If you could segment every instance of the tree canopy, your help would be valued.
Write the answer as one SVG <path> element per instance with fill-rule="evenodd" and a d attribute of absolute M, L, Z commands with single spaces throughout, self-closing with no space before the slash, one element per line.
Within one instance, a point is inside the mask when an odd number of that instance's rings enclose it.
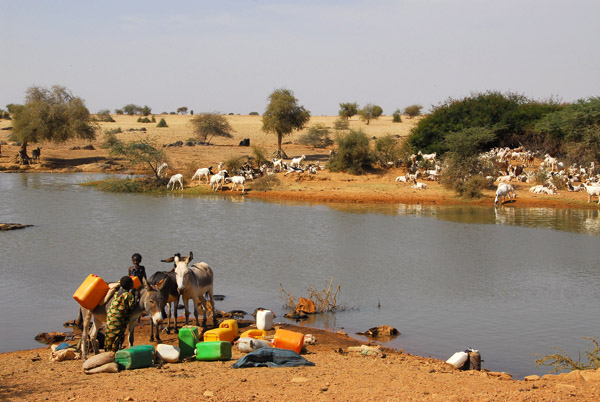
<path fill-rule="evenodd" d="M 218 113 L 202 113 L 195 116 L 191 121 L 194 127 L 196 136 L 203 142 L 208 144 L 214 136 L 229 138 L 233 137 L 232 133 L 234 132 L 226 117 Z"/>
<path fill-rule="evenodd" d="M 14 107 L 14 133 L 22 143 L 22 152 L 26 153 L 27 143 L 43 141 L 62 142 L 75 138 L 94 140 L 96 135 L 96 127 L 89 111 L 81 98 L 74 96 L 66 87 L 56 85 L 49 89 L 37 86 L 30 87 L 26 93 L 26 104 Z"/>
<path fill-rule="evenodd" d="M 340 103 L 339 115 L 341 118 L 348 119 L 358 114 L 358 103 L 354 102 L 355 103 Z"/>
<path fill-rule="evenodd" d="M 266 132 L 276 133 L 278 141 L 278 146 L 277 155 L 287 157 L 281 148 L 283 136 L 289 135 L 295 130 L 301 130 L 307 124 L 310 119 L 310 112 L 302 106 L 298 105 L 298 101 L 291 90 L 281 88 L 274 91 L 269 97 L 269 103 L 262 117 L 263 126 L 262 130 Z"/>
<path fill-rule="evenodd" d="M 156 141 L 149 138 L 127 142 L 119 141 L 114 135 L 107 138 L 107 143 L 110 150 L 110 155 L 114 157 L 123 157 L 129 160 L 132 165 L 136 165 L 141 164 L 145 165 L 151 169 L 157 181 L 159 181 L 158 168 L 161 164 L 167 161 L 166 155 L 163 149 L 156 146 Z"/>
<path fill-rule="evenodd" d="M 372 119 L 377 119 L 383 114 L 383 110 L 380 106 L 369 103 L 362 108 L 362 109 L 358 111 L 359 117 L 360 115 L 361 120 L 365 121 L 368 126 Z"/>

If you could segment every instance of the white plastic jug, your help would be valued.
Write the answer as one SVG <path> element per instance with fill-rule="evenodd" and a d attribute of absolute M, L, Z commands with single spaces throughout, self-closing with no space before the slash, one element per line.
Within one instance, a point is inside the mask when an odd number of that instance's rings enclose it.
<path fill-rule="evenodd" d="M 458 369 L 459 368 L 463 366 L 469 357 L 469 354 L 463 351 L 459 352 L 457 352 L 450 357 L 446 362 L 446 363 L 450 364 L 456 368 Z"/>
<path fill-rule="evenodd" d="M 239 340 L 235 343 L 239 351 L 244 353 L 248 353 L 261 348 L 267 347 L 271 347 L 272 345 L 271 343 L 266 341 L 252 338 L 248 337 L 239 338 Z"/>
<path fill-rule="evenodd" d="M 266 330 L 271 330 L 273 327 L 273 313 L 269 310 L 258 310 L 256 316 L 256 324 L 258 329 L 268 331 Z"/>
<path fill-rule="evenodd" d="M 175 363 L 179 361 L 180 355 L 180 349 L 176 346 L 165 344 L 158 344 L 156 348 L 156 352 L 164 362 Z"/>

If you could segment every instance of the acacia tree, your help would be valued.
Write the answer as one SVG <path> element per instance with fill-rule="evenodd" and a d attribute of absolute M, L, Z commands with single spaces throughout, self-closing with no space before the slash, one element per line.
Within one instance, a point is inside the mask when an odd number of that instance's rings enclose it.
<path fill-rule="evenodd" d="M 114 157 L 123 157 L 129 160 L 132 165 L 142 164 L 148 166 L 152 171 L 157 182 L 161 180 L 158 173 L 158 167 L 163 163 L 167 161 L 166 155 L 163 149 L 157 148 L 155 140 L 148 138 L 132 141 L 126 143 L 117 139 L 114 136 L 107 141 L 110 151 L 110 155 Z"/>
<path fill-rule="evenodd" d="M 361 120 L 365 121 L 368 126 L 370 121 L 374 119 L 378 119 L 382 115 L 383 111 L 380 106 L 369 103 L 362 108 L 358 113 L 361 119 Z"/>
<path fill-rule="evenodd" d="M 194 126 L 196 135 L 202 142 L 209 144 L 211 140 L 214 136 L 232 138 L 233 129 L 226 118 L 219 113 L 214 112 L 212 113 L 202 113 L 195 116 L 191 121 Z"/>
<path fill-rule="evenodd" d="M 269 103 L 262 118 L 263 125 L 262 130 L 266 132 L 276 133 L 278 141 L 277 157 L 287 157 L 281 146 L 283 136 L 289 135 L 295 130 L 301 130 L 307 124 L 310 119 L 310 112 L 303 107 L 297 104 L 298 100 L 294 96 L 291 90 L 281 88 L 275 90 L 269 97 Z"/>
<path fill-rule="evenodd" d="M 358 114 L 358 103 L 354 102 L 355 103 L 340 103 L 339 116 L 344 119 L 348 119 Z"/>
<path fill-rule="evenodd" d="M 95 139 L 97 125 L 93 122 L 92 117 L 81 98 L 74 96 L 66 87 L 56 85 L 49 89 L 37 86 L 30 87 L 26 93 L 26 105 L 19 105 L 14 108 L 14 133 L 22 143 L 20 153 L 21 158 L 23 162 L 27 161 L 27 142 L 51 141 L 59 143 L 74 138 L 91 140 Z"/>

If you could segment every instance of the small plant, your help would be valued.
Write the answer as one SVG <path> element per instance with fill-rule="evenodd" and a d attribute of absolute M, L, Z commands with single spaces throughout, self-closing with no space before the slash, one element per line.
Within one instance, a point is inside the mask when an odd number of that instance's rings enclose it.
<path fill-rule="evenodd" d="M 267 175 L 261 177 L 257 179 L 252 182 L 252 190 L 255 191 L 264 192 L 269 191 L 276 187 L 280 184 L 280 180 L 274 175 Z"/>
<path fill-rule="evenodd" d="M 401 112 L 398 108 L 393 114 L 393 120 L 391 120 L 395 123 L 399 123 L 402 122 L 401 113 Z"/>
<path fill-rule="evenodd" d="M 579 352 L 577 361 L 573 360 L 566 352 L 561 349 L 555 347 L 553 348 L 559 352 L 552 355 L 539 356 L 540 358 L 535 360 L 535 367 L 544 366 L 554 367 L 549 372 L 556 372 L 566 370 L 581 370 L 596 369 L 600 368 L 600 348 L 596 337 L 586 337 L 582 338 L 592 341 L 585 353 L 585 357 L 587 358 L 587 362 L 581 362 L 581 352 Z"/>
<path fill-rule="evenodd" d="M 350 124 L 348 120 L 340 117 L 341 118 L 336 119 L 334 123 L 334 128 L 337 130 L 345 130 L 349 129 Z"/>
<path fill-rule="evenodd" d="M 260 167 L 261 166 L 269 161 L 265 155 L 267 154 L 267 151 L 265 147 L 260 145 L 253 145 L 251 146 L 255 161 L 256 165 Z"/>
<path fill-rule="evenodd" d="M 308 132 L 300 137 L 301 138 L 297 141 L 301 144 L 311 146 L 317 148 L 325 148 L 333 144 L 333 140 L 330 139 L 329 134 L 329 130 L 323 123 L 318 123 L 309 128 Z"/>
<path fill-rule="evenodd" d="M 168 127 L 168 126 L 164 118 L 160 118 L 162 119 L 158 122 L 157 127 Z"/>
<path fill-rule="evenodd" d="M 477 199 L 482 197 L 482 190 L 488 186 L 488 182 L 483 176 L 479 175 L 475 175 L 470 177 L 464 181 L 454 181 L 454 188 L 456 193 L 462 197 L 470 199 Z"/>
<path fill-rule="evenodd" d="M 317 290 L 311 284 L 307 290 L 309 293 L 308 299 L 313 301 L 315 303 L 316 313 L 331 312 L 337 311 L 345 308 L 338 304 L 337 297 L 341 289 L 341 285 L 339 283 L 334 289 L 333 284 L 333 278 L 332 276 L 329 282 L 322 290 Z M 282 284 L 280 284 L 280 295 L 284 300 L 284 307 L 292 308 L 293 309 L 297 306 L 299 299 L 286 291 L 285 291 Z"/>

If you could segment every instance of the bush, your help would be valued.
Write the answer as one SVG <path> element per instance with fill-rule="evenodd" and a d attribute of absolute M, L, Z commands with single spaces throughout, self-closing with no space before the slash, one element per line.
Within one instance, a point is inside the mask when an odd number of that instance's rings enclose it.
<path fill-rule="evenodd" d="M 345 130 L 349 129 L 349 125 L 350 125 L 348 120 L 343 118 L 339 118 L 335 120 L 334 124 L 334 128 L 337 130 Z"/>
<path fill-rule="evenodd" d="M 229 158 L 225 163 L 225 167 L 228 172 L 231 176 L 236 175 L 243 163 L 247 161 L 247 158 L 243 156 L 236 156 Z"/>
<path fill-rule="evenodd" d="M 324 124 L 318 123 L 309 128 L 308 132 L 300 137 L 301 138 L 297 141 L 301 144 L 311 146 L 317 148 L 324 148 L 329 146 L 333 144 L 333 140 L 330 139 L 329 134 L 329 130 Z"/>
<path fill-rule="evenodd" d="M 257 112 L 250 112 L 249 115 L 252 116 L 257 116 L 260 114 Z"/>
<path fill-rule="evenodd" d="M 264 146 L 256 145 L 252 145 L 251 147 L 253 155 L 254 155 L 256 165 L 259 167 L 264 164 L 268 162 L 270 162 L 267 158 L 266 156 L 267 152 L 266 148 Z"/>
<path fill-rule="evenodd" d="M 163 186 L 166 181 L 162 179 L 157 181 L 149 178 L 129 178 L 125 179 L 107 180 L 96 182 L 90 182 L 85 185 L 90 185 L 103 191 L 119 193 L 143 193 L 163 190 Z"/>
<path fill-rule="evenodd" d="M 375 157 L 376 159 L 382 167 L 389 167 L 388 162 L 392 162 L 394 167 L 399 158 L 400 152 L 400 147 L 397 139 L 390 134 L 384 136 L 377 139 L 375 143 Z"/>
<path fill-rule="evenodd" d="M 152 121 L 146 117 L 141 117 L 137 119 L 137 122 L 140 123 L 149 123 Z"/>
<path fill-rule="evenodd" d="M 440 176 L 440 183 L 445 187 L 453 190 L 461 196 L 471 198 L 476 198 L 481 196 L 480 191 L 492 184 L 485 180 L 485 177 L 494 175 L 495 169 L 491 161 L 479 158 L 475 155 L 467 156 L 456 153 L 449 153 L 445 159 L 446 165 Z"/>
<path fill-rule="evenodd" d="M 372 168 L 373 158 L 370 149 L 368 136 L 361 130 L 351 130 L 346 134 L 337 136 L 336 141 L 338 149 L 337 154 L 329 161 L 329 167 L 331 171 L 338 171 L 347 172 L 356 175 L 362 174 L 367 170 Z"/>
<path fill-rule="evenodd" d="M 398 108 L 393 114 L 393 120 L 391 120 L 395 123 L 399 123 L 402 122 L 401 113 L 401 112 Z"/>
<path fill-rule="evenodd" d="M 407 106 L 404 110 L 405 114 L 411 118 L 418 116 L 421 114 L 421 109 L 424 107 L 418 104 L 414 104 L 414 105 Z"/>
<path fill-rule="evenodd" d="M 585 353 L 585 357 L 587 358 L 587 362 L 581 362 L 581 353 L 576 361 L 565 352 L 558 348 L 552 348 L 558 351 L 556 354 L 543 356 L 535 355 L 541 358 L 535 360 L 535 367 L 544 366 L 554 366 L 550 372 L 555 372 L 567 370 L 597 370 L 600 366 L 600 347 L 596 338 L 583 337 L 591 341 L 591 343 Z"/>
<path fill-rule="evenodd" d="M 109 110 L 107 109 L 102 109 L 104 110 L 100 110 L 96 115 L 96 119 L 97 121 L 106 122 L 115 122 L 115 121 L 110 114 Z"/>
<path fill-rule="evenodd" d="M 489 182 L 481 175 L 475 175 L 470 177 L 464 181 L 458 180 L 454 182 L 454 189 L 459 196 L 466 198 L 473 199 L 477 199 L 482 197 L 482 190 L 489 186 Z"/>
<path fill-rule="evenodd" d="M 545 170 L 537 170 L 534 177 L 536 185 L 537 184 L 542 184 L 546 183 L 548 179 L 548 175 Z"/>
<path fill-rule="evenodd" d="M 164 118 L 161 118 L 161 119 L 157 125 L 157 127 L 168 127 L 168 126 Z"/>
<path fill-rule="evenodd" d="M 365 121 L 368 126 L 370 121 L 377 119 L 383 114 L 383 110 L 380 106 L 369 103 L 369 104 L 365 105 L 362 109 L 357 112 L 361 120 Z"/>
<path fill-rule="evenodd" d="M 252 182 L 252 190 L 255 191 L 262 191 L 260 192 L 268 191 L 272 189 L 280 184 L 280 180 L 274 175 L 268 175 L 260 177 Z"/>

